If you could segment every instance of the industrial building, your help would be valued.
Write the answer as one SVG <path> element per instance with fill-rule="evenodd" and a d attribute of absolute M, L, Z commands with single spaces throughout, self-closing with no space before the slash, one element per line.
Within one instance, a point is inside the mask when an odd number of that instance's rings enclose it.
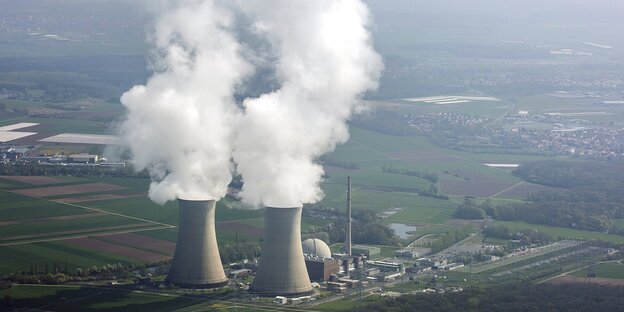
<path fill-rule="evenodd" d="M 308 273 L 308 275 L 311 281 L 322 282 L 328 281 L 332 274 L 337 274 L 340 270 L 342 261 L 336 259 L 332 259 L 331 251 L 328 245 L 320 239 L 310 238 L 302 242 L 302 246 L 305 259 L 305 263 Z"/>
<path fill-rule="evenodd" d="M 404 249 L 394 251 L 395 257 L 414 258 L 419 258 L 431 253 L 431 248 L 415 247 Z"/>
<path fill-rule="evenodd" d="M 72 154 L 67 157 L 67 161 L 71 163 L 96 163 L 98 160 L 98 155 L 84 154 Z"/>
<path fill-rule="evenodd" d="M 379 269 L 382 272 L 404 272 L 404 266 L 402 263 L 385 261 L 368 261 L 367 263 L 368 267 L 375 268 Z"/>
<path fill-rule="evenodd" d="M 250 289 L 254 293 L 265 296 L 291 296 L 310 293 L 313 291 L 307 270 L 301 242 L 301 221 L 302 207 L 281 208 L 271 207 L 265 207 L 265 233 L 262 245 L 262 254 L 256 275 Z"/>
<path fill-rule="evenodd" d="M 233 278 L 239 278 L 247 276 L 252 274 L 252 270 L 250 269 L 240 269 L 236 270 L 233 270 L 228 272 L 228 277 Z"/>
<path fill-rule="evenodd" d="M 368 258 L 369 259 L 377 258 L 377 257 L 381 256 L 381 250 L 379 247 L 362 245 L 353 245 L 352 248 L 352 254 L 355 255 L 364 256 Z"/>
<path fill-rule="evenodd" d="M 187 288 L 212 288 L 226 285 L 228 281 L 221 262 L 215 232 L 215 200 L 190 200 L 178 199 L 179 207 L 179 232 L 175 251 L 170 270 L 166 281 Z"/>
<path fill-rule="evenodd" d="M 329 280 L 331 275 L 339 273 L 342 265 L 342 261 L 334 259 L 310 256 L 305 255 L 305 263 L 308 273 L 309 277 L 311 281 L 321 282 L 325 282 Z"/>
<path fill-rule="evenodd" d="M 442 269 L 448 264 L 448 260 L 446 259 L 426 258 L 420 258 L 422 259 L 418 259 L 418 261 L 421 265 L 430 267 L 435 270 L 436 269 Z"/>

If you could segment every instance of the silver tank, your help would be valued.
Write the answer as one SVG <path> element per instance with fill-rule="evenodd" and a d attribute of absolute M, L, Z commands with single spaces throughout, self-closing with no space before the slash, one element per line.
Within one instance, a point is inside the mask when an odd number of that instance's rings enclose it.
<path fill-rule="evenodd" d="M 215 231 L 215 200 L 190 200 L 178 199 L 179 207 L 179 232 L 174 257 L 166 281 L 184 288 L 212 288 L 226 285 L 228 281 L 224 272 L 219 253 Z"/>
<path fill-rule="evenodd" d="M 265 207 L 265 232 L 262 244 L 262 253 L 256 275 L 250 290 L 257 294 L 265 296 L 281 295 L 285 296 L 305 294 L 313 291 L 306 267 L 301 240 L 301 221 L 302 207 L 285 208 Z"/>

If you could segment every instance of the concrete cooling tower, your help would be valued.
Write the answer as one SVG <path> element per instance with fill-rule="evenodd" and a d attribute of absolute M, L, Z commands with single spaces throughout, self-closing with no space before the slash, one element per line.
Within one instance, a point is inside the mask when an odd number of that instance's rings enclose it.
<path fill-rule="evenodd" d="M 289 296 L 309 293 L 313 291 L 306 267 L 301 242 L 301 221 L 302 207 L 283 208 L 265 207 L 265 231 L 261 257 L 255 278 L 251 287 L 251 291 L 260 295 L 269 296 L 276 295 Z"/>
<path fill-rule="evenodd" d="M 225 275 L 219 254 L 215 231 L 215 200 L 190 200 L 178 199 L 179 207 L 179 232 L 175 251 L 171 267 L 166 281 L 185 288 L 212 288 L 227 285 L 227 279 Z"/>

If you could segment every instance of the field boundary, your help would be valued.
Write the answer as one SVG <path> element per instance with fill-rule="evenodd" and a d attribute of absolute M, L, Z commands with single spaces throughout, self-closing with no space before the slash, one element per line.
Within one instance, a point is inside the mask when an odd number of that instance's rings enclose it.
<path fill-rule="evenodd" d="M 499 195 L 517 187 L 524 184 L 525 182 L 526 181 L 521 181 L 498 192 L 490 196 L 489 197 L 489 198 L 493 198 Z"/>
<path fill-rule="evenodd" d="M 14 242 L 4 243 L 0 243 L 0 247 L 20 245 L 27 244 L 45 242 L 55 241 L 59 241 L 77 238 L 94 237 L 105 236 L 119 234 L 131 233 L 149 231 L 156 230 L 169 229 L 172 227 L 167 227 L 161 226 L 157 227 L 152 226 L 135 229 L 131 229 L 118 231 L 108 232 L 102 232 L 98 233 L 97 228 L 92 233 L 86 232 L 78 233 L 74 235 L 71 234 L 63 236 L 55 237 L 51 237 L 36 239 L 32 239 Z"/>
<path fill-rule="evenodd" d="M 42 200 L 59 204 L 83 209 L 101 213 L 122 217 L 139 221 L 145 222 L 164 227 L 175 228 L 176 226 L 169 224 L 159 222 L 142 218 L 127 215 L 119 213 L 112 212 L 104 210 L 85 206 L 72 203 L 61 202 L 54 199 L 50 199 L 18 193 L 11 190 L 0 189 L 2 191 L 7 192 L 39 200 Z"/>
<path fill-rule="evenodd" d="M 388 158 L 384 160 L 400 160 L 400 158 L 393 157 L 381 151 L 370 146 L 364 144 L 354 139 L 351 139 L 352 142 L 363 147 L 372 151 L 385 157 L 387 157 Z"/>

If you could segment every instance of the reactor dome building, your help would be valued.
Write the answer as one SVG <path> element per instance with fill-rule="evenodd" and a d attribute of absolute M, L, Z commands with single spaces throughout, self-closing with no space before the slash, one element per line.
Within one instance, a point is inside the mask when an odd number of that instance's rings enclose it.
<path fill-rule="evenodd" d="M 303 241 L 302 243 L 303 253 L 306 255 L 315 256 L 323 258 L 331 258 L 331 251 L 329 247 L 326 243 L 319 239 L 315 238 L 311 238 Z"/>
<path fill-rule="evenodd" d="M 179 207 L 179 232 L 173 259 L 166 281 L 185 288 L 213 288 L 226 285 L 228 281 L 222 265 L 218 248 L 215 231 L 215 200 L 194 200 L 178 199 Z"/>

